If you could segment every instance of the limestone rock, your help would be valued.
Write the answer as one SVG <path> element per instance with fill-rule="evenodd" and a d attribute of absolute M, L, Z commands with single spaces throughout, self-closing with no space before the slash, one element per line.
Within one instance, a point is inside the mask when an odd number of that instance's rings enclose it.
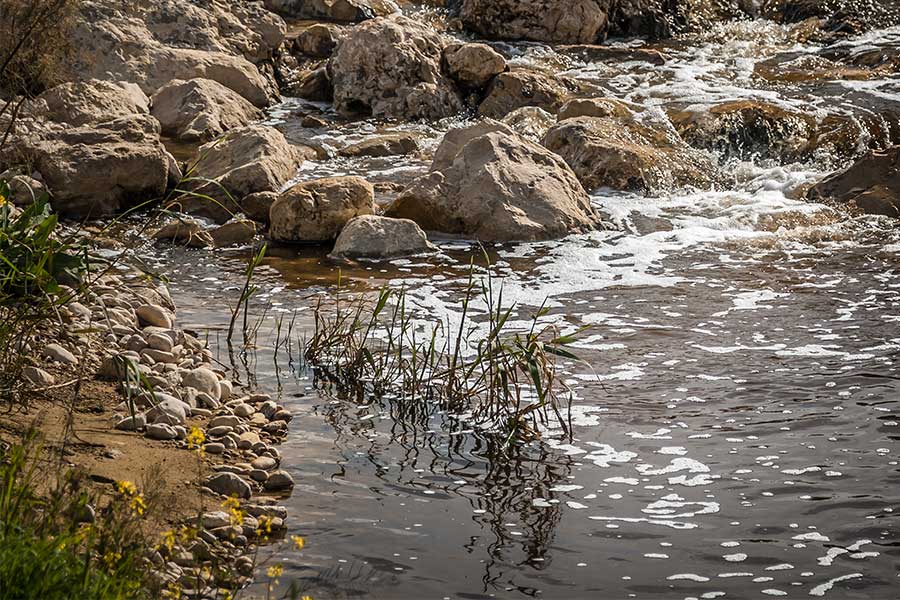
<path fill-rule="evenodd" d="M 348 222 L 338 237 L 330 257 L 338 259 L 386 259 L 432 252 L 436 250 L 420 227 L 413 221 L 406 219 L 396 219 L 372 215 L 358 216 Z"/>
<path fill-rule="evenodd" d="M 808 199 L 815 201 L 831 201 L 850 204 L 867 213 L 884 215 L 894 217 L 900 217 L 900 146 L 894 146 L 882 151 L 872 151 L 845 169 L 831 174 L 815 185 L 808 193 Z"/>
<path fill-rule="evenodd" d="M 153 238 L 158 241 L 168 241 L 178 245 L 182 245 L 195 248 L 204 248 L 213 244 L 213 240 L 209 233 L 204 229 L 201 223 L 190 217 L 176 217 L 167 222 L 158 230 L 153 234 Z"/>
<path fill-rule="evenodd" d="M 446 69 L 450 76 L 462 87 L 469 90 L 478 90 L 486 87 L 495 76 L 505 71 L 508 66 L 505 58 L 488 45 L 480 43 L 465 43 L 446 46 L 443 51 L 443 58 Z"/>
<path fill-rule="evenodd" d="M 161 197 L 169 184 L 170 156 L 161 143 L 159 125 L 150 115 L 134 115 L 95 125 L 91 124 L 58 130 L 48 130 L 18 141 L 22 153 L 31 157 L 35 170 L 39 172 L 51 195 L 53 208 L 64 216 L 75 218 L 98 217 L 113 214 L 146 200 Z"/>
<path fill-rule="evenodd" d="M 349 220 L 360 215 L 374 214 L 374 191 L 371 184 L 358 176 L 327 178 L 300 183 L 283 192 L 272 205 L 270 211 L 270 234 L 272 239 L 289 242 L 308 241 L 323 241 L 335 239 Z"/>
<path fill-rule="evenodd" d="M 500 73 L 493 80 L 484 99 L 479 106 L 478 115 L 498 119 L 521 107 L 536 106 L 554 114 L 572 92 L 563 80 L 541 72 L 521 69 Z"/>
<path fill-rule="evenodd" d="M 464 145 L 448 167 L 442 171 L 435 170 L 414 182 L 386 211 L 386 216 L 412 219 L 426 230 L 462 235 L 485 241 L 530 241 L 556 238 L 595 227 L 599 222 L 588 197 L 575 175 L 559 157 L 536 144 L 513 135 L 492 132 L 473 139 Z"/>
<path fill-rule="evenodd" d="M 457 114 L 463 107 L 461 96 L 454 82 L 444 74 L 441 68 L 442 50 L 445 40 L 426 25 L 402 15 L 370 20 L 353 28 L 340 43 L 328 66 L 334 90 L 334 106 L 343 115 L 367 115 L 408 119 L 438 119 Z"/>
<path fill-rule="evenodd" d="M 234 91 L 213 80 L 196 78 L 188 81 L 175 80 L 158 90 L 153 96 L 151 114 L 160 122 L 163 134 L 184 141 L 209 141 L 234 128 L 245 126 L 262 117 L 262 112 Z"/>
<path fill-rule="evenodd" d="M 77 126 L 107 122 L 118 118 L 149 113 L 149 99 L 136 85 L 119 82 L 113 82 L 98 80 L 89 80 L 64 83 L 43 92 L 37 99 L 31 113 L 54 122 Z"/>
<path fill-rule="evenodd" d="M 560 107 L 556 117 L 560 121 L 581 116 L 596 117 L 606 117 L 627 118 L 631 116 L 632 112 L 622 101 L 610 98 L 589 98 L 583 99 L 579 98 L 568 101 Z"/>
<path fill-rule="evenodd" d="M 300 163 L 312 154 L 290 144 L 279 131 L 271 127 L 260 125 L 252 125 L 230 131 L 223 137 L 200 148 L 201 158 L 197 164 L 196 175 L 214 180 L 215 184 L 200 185 L 197 190 L 218 200 L 218 204 L 187 196 L 181 200 L 182 208 L 189 212 L 212 217 L 222 223 L 241 210 L 239 202 L 245 196 L 259 192 L 278 191 L 295 174 Z"/>
<path fill-rule="evenodd" d="M 55 343 L 51 343 L 46 346 L 44 350 L 44 356 L 49 360 L 53 362 L 58 362 L 67 365 L 78 365 L 78 360 L 74 354 L 60 345 Z"/>
<path fill-rule="evenodd" d="M 173 319 L 170 313 L 161 306 L 149 304 L 139 305 L 134 311 L 141 325 L 159 327 L 170 329 L 173 323 Z"/>
<path fill-rule="evenodd" d="M 709 187 L 718 171 L 709 156 L 686 145 L 675 132 L 629 118 L 623 119 L 592 117 L 578 117 L 562 121 L 548 132 L 544 139 L 545 146 L 565 159 L 586 189 L 593 190 L 602 187 L 623 190 L 651 192 L 689 185 Z"/>
<path fill-rule="evenodd" d="M 266 7 L 273 11 L 286 16 L 303 19 L 320 20 L 328 20 L 342 22 L 359 22 L 379 16 L 385 16 L 398 11 L 398 6 L 391 0 L 264 0 Z"/>
<path fill-rule="evenodd" d="M 416 136 L 404 133 L 386 134 L 347 146 L 339 151 L 340 156 L 353 157 L 382 157 L 413 154 L 419 148 Z"/>
<path fill-rule="evenodd" d="M 191 387 L 200 392 L 208 393 L 214 400 L 219 400 L 221 395 L 221 390 L 218 377 L 213 371 L 204 367 L 199 367 L 184 374 L 182 378 L 182 385 L 185 387 Z"/>
<path fill-rule="evenodd" d="M 462 0 L 460 16 L 464 25 L 487 38 L 513 40 L 529 40 L 553 43 L 593 43 L 604 38 L 608 24 L 607 9 L 609 0 Z"/>
<path fill-rule="evenodd" d="M 292 51 L 302 55 L 319 58 L 327 58 L 331 55 L 344 35 L 344 28 L 333 24 L 321 23 L 315 23 L 298 34 L 293 43 Z"/>
<path fill-rule="evenodd" d="M 467 126 L 450 129 L 445 135 L 435 152 L 430 171 L 442 171 L 450 167 L 456 157 L 465 145 L 476 138 L 489 133 L 498 132 L 510 135 L 515 135 L 514 130 L 503 123 L 490 119 L 484 119 Z"/>

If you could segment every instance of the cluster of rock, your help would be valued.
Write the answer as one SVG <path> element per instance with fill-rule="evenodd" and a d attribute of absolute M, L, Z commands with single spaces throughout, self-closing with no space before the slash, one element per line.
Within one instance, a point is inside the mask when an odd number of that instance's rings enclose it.
<path fill-rule="evenodd" d="M 204 590 L 194 590 L 201 570 L 214 559 L 219 564 L 232 564 L 245 580 L 253 574 L 252 548 L 261 517 L 265 518 L 266 532 L 276 534 L 285 530 L 286 509 L 278 504 L 277 497 L 290 492 L 295 483 L 290 473 L 279 468 L 282 457 L 275 446 L 285 438 L 292 414 L 266 394 L 237 394 L 233 383 L 213 366 L 211 352 L 196 337 L 175 325 L 175 308 L 164 286 L 145 283 L 141 278 L 106 275 L 86 292 L 82 301 L 70 301 L 60 308 L 65 328 L 50 336 L 60 341 L 46 345 L 40 353 L 46 364 L 34 363 L 24 369 L 23 378 L 37 388 L 53 385 L 56 378 L 48 371 L 79 369 L 116 383 L 124 399 L 114 410 L 110 426 L 194 452 L 198 441 L 190 439 L 190 431 L 196 428 L 204 431 L 203 452 L 214 459 L 213 473 L 202 482 L 205 492 L 221 499 L 239 498 L 244 522 L 236 524 L 228 513 L 213 512 L 202 515 L 202 528 L 189 544 L 151 553 L 150 560 L 157 569 L 154 573 L 163 587 L 176 583 L 202 597 Z M 206 582 L 215 589 L 212 579 Z"/>

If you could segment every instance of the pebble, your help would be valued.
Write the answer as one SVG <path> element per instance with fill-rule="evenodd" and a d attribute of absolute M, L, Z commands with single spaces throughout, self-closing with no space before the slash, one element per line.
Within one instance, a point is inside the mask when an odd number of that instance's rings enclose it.
<path fill-rule="evenodd" d="M 60 344 L 48 344 L 44 350 L 44 356 L 51 361 L 59 362 L 64 364 L 73 365 L 77 365 L 78 361 L 74 354 L 64 348 Z"/>
<path fill-rule="evenodd" d="M 146 427 L 146 436 L 149 438 L 159 440 L 170 440 L 178 438 L 178 433 L 172 426 L 161 423 L 154 423 Z"/>
<path fill-rule="evenodd" d="M 264 486 L 267 491 L 277 491 L 290 489 L 294 487 L 294 481 L 292 477 L 287 471 L 279 470 L 270 474 Z"/>
<path fill-rule="evenodd" d="M 259 435 L 255 432 L 250 431 L 239 434 L 238 446 L 240 449 L 247 450 L 252 448 L 254 444 L 260 442 Z"/>
<path fill-rule="evenodd" d="M 55 378 L 49 373 L 39 368 L 30 366 L 26 366 L 22 371 L 22 377 L 31 384 L 37 386 L 47 386 L 55 384 Z"/>
<path fill-rule="evenodd" d="M 252 491 L 250 485 L 237 475 L 231 473 L 223 472 L 211 476 L 206 480 L 205 485 L 213 491 L 225 496 L 236 496 L 237 498 L 244 499 L 250 498 Z"/>
<path fill-rule="evenodd" d="M 146 342 L 150 348 L 164 352 L 172 352 L 174 345 L 172 338 L 167 335 L 159 333 L 152 333 L 146 336 Z"/>
<path fill-rule="evenodd" d="M 274 469 L 278 464 L 276 460 L 270 457 L 266 456 L 261 456 L 251 461 L 251 466 L 255 469 L 266 471 Z"/>
<path fill-rule="evenodd" d="M 222 511 L 215 511 L 213 512 L 204 513 L 201 517 L 201 522 L 204 528 L 212 529 L 229 526 L 231 523 L 231 517 L 229 513 Z"/>
<path fill-rule="evenodd" d="M 269 476 L 265 470 L 257 469 L 252 469 L 249 474 L 250 478 L 260 483 L 265 483 Z"/>
<path fill-rule="evenodd" d="M 212 427 L 207 430 L 207 435 L 211 437 L 221 437 L 233 431 L 233 427 L 226 425 L 221 425 L 219 426 Z"/>
<path fill-rule="evenodd" d="M 158 305 L 150 304 L 145 304 L 137 307 L 135 313 L 139 321 L 143 325 L 147 325 L 160 327 L 168 329 L 172 327 L 172 320 L 167 311 Z"/>
<path fill-rule="evenodd" d="M 217 375 L 211 370 L 206 368 L 200 367 L 187 372 L 183 375 L 182 384 L 185 387 L 191 387 L 200 392 L 206 393 L 215 400 L 219 402 L 221 395 L 221 389 Z"/>
<path fill-rule="evenodd" d="M 146 426 L 147 422 L 146 416 L 142 413 L 139 413 L 133 416 L 128 416 L 118 421 L 115 426 L 116 429 L 126 431 L 133 431 L 142 429 Z"/>
<path fill-rule="evenodd" d="M 209 427 L 214 428 L 220 426 L 228 426 L 233 428 L 239 426 L 241 423 L 241 418 L 231 415 L 221 415 L 212 418 L 209 422 Z"/>
<path fill-rule="evenodd" d="M 255 408 L 248 404 L 239 404 L 233 408 L 233 413 L 237 416 L 246 418 L 251 416 L 256 412 Z"/>
<path fill-rule="evenodd" d="M 216 442 L 204 444 L 204 451 L 209 454 L 223 454 L 226 448 L 224 444 Z"/>

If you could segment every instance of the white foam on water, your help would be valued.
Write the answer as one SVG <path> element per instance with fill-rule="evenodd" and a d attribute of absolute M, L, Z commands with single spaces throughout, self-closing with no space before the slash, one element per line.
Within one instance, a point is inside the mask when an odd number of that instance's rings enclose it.
<path fill-rule="evenodd" d="M 843 581 L 846 581 L 863 577 L 863 573 L 853 573 L 851 574 L 845 575 L 834 578 L 822 584 L 816 586 L 810 590 L 809 595 L 819 597 L 823 596 L 834 587 L 834 585 Z"/>

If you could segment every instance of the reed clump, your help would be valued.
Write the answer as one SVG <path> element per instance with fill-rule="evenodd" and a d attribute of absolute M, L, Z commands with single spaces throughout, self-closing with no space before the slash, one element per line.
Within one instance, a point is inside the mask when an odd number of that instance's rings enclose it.
<path fill-rule="evenodd" d="M 568 348 L 581 331 L 563 335 L 556 326 L 540 324 L 549 311 L 544 304 L 531 316 L 528 328 L 512 322 L 518 306 L 504 303 L 502 286 L 488 268 L 488 276 L 476 279 L 473 265 L 460 305 L 458 324 L 443 319 L 423 324 L 408 308 L 407 290 L 383 288 L 376 297 L 358 295 L 345 300 L 339 290 L 331 304 L 320 301 L 315 308 L 315 332 L 306 347 L 305 357 L 320 378 L 326 379 L 337 394 L 364 403 L 372 399 L 390 398 L 417 414 L 445 411 L 455 415 L 460 421 L 479 428 L 503 433 L 507 444 L 536 437 L 544 426 L 571 432 L 571 391 L 559 376 L 557 359 L 579 360 Z M 482 310 L 474 311 L 475 300 L 481 300 Z"/>

